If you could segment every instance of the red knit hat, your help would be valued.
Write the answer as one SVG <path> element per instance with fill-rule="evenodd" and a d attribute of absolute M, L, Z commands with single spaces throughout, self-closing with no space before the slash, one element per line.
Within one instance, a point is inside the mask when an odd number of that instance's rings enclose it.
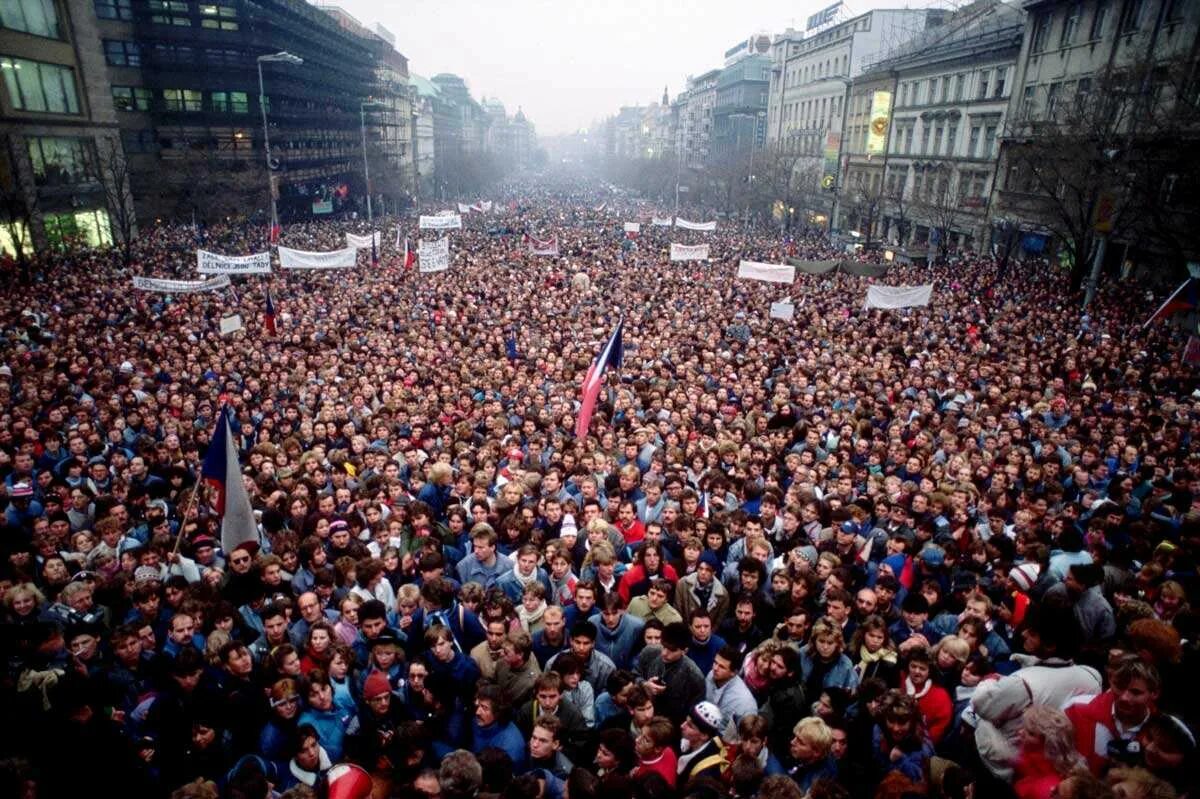
<path fill-rule="evenodd" d="M 386 674 L 380 671 L 375 671 L 369 675 L 365 682 L 363 692 L 364 699 L 371 699 L 390 692 L 391 687 Z"/>

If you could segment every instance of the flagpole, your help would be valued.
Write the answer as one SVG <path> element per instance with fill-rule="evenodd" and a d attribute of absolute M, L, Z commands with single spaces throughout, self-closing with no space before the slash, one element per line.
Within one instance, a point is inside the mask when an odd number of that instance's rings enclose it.
<path fill-rule="evenodd" d="M 187 517 L 195 503 L 199 490 L 203 480 L 198 477 L 187 504 L 181 516 L 179 532 L 177 534 L 174 546 L 171 555 L 177 555 L 180 549 Z"/>

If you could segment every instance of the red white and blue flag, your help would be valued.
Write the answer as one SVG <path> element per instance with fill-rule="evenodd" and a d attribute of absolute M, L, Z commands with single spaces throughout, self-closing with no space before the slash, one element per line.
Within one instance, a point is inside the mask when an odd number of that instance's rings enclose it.
<path fill-rule="evenodd" d="M 223 552 L 228 553 L 239 545 L 248 541 L 259 542 L 257 526 L 249 497 L 244 484 L 232 427 L 231 410 L 223 405 L 202 465 L 201 474 L 203 481 L 211 487 L 214 493 L 212 506 L 221 518 L 221 544 Z"/>
<path fill-rule="evenodd" d="M 264 325 L 268 333 L 273 336 L 276 335 L 276 316 L 270 288 L 266 288 L 266 299 L 264 315 Z"/>
<path fill-rule="evenodd" d="M 406 236 L 404 240 L 404 252 L 403 265 L 405 269 L 411 269 L 415 262 L 415 253 L 412 252 L 409 247 L 409 240 Z"/>
<path fill-rule="evenodd" d="M 623 342 L 622 337 L 623 319 L 617 324 L 597 358 L 589 369 L 584 381 L 581 401 L 575 431 L 577 439 L 586 436 L 606 372 L 609 368 L 620 369 L 623 359 Z"/>
<path fill-rule="evenodd" d="M 1196 311 L 1200 306 L 1200 281 L 1194 278 L 1189 277 L 1155 312 L 1144 324 L 1144 328 L 1160 319 L 1164 319 L 1177 313 L 1184 313 Z"/>

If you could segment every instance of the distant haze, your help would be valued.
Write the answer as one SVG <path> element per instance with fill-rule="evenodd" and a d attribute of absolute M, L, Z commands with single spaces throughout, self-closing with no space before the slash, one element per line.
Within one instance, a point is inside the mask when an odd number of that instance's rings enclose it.
<path fill-rule="evenodd" d="M 679 1 L 649 0 L 506 0 L 500 3 L 471 0 L 384 2 L 365 0 L 321 0 L 341 7 L 371 29 L 378 22 L 397 36 L 396 48 L 409 59 L 410 70 L 426 77 L 447 71 L 464 77 L 474 98 L 497 97 L 512 115 L 520 106 L 542 135 L 580 130 L 628 105 L 658 102 L 666 85 L 672 99 L 683 87 L 686 76 L 722 66 L 725 50 L 759 32 L 778 33 L 790 26 L 803 31 L 808 16 L 831 4 L 825 0 Z M 876 8 L 947 6 L 946 0 L 900 2 L 857 0 L 843 6 L 852 15 Z"/>

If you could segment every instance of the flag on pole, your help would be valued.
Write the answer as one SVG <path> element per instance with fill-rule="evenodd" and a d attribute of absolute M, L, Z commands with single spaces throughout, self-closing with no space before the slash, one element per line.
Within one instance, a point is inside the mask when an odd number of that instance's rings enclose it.
<path fill-rule="evenodd" d="M 278 244 L 281 233 L 281 226 L 277 221 L 272 223 L 269 229 L 269 244 Z"/>
<path fill-rule="evenodd" d="M 271 290 L 267 286 L 266 293 L 266 300 L 264 318 L 264 325 L 268 333 L 272 336 L 276 336 L 276 316 L 272 298 Z"/>
<path fill-rule="evenodd" d="M 608 368 L 620 369 L 623 359 L 623 344 L 622 339 L 623 319 L 617 324 L 598 357 L 589 369 L 584 381 L 581 401 L 576 423 L 576 438 L 582 438 L 586 436 L 604 378 Z"/>
<path fill-rule="evenodd" d="M 1177 313 L 1193 311 L 1200 307 L 1200 283 L 1194 278 L 1189 277 L 1154 313 L 1146 322 L 1143 327 L 1147 327 L 1157 320 L 1166 318 Z"/>
<path fill-rule="evenodd" d="M 415 262 L 415 254 L 409 249 L 409 239 L 406 237 L 404 241 L 404 253 L 403 264 L 405 269 L 411 269 Z"/>
<path fill-rule="evenodd" d="M 236 446 L 234 441 L 230 409 L 223 405 L 203 462 L 201 472 L 202 479 L 214 489 L 215 495 L 214 507 L 221 519 L 221 544 L 223 552 L 228 553 L 241 544 L 248 541 L 258 542 L 259 535 L 250 500 L 244 485 Z"/>

